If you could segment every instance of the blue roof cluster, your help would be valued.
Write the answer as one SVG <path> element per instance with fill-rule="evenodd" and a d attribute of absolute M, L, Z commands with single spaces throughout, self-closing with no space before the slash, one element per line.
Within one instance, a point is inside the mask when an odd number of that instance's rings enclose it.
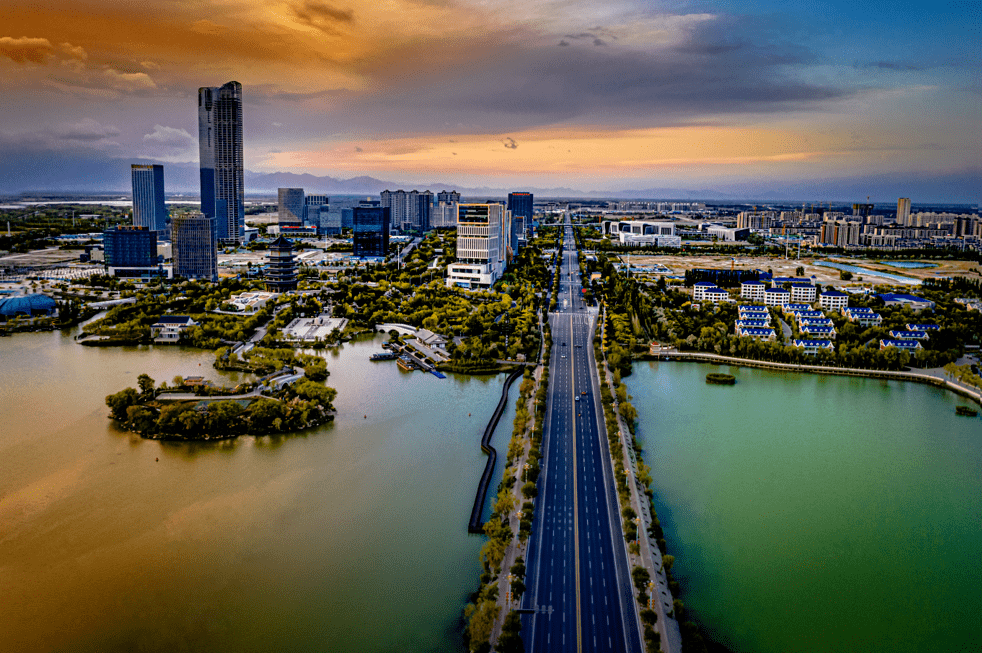
<path fill-rule="evenodd" d="M 0 315 L 8 317 L 12 317 L 19 314 L 22 315 L 53 314 L 57 308 L 57 303 L 51 298 L 43 294 L 32 294 L 30 295 L 17 296 L 0 299 Z"/>

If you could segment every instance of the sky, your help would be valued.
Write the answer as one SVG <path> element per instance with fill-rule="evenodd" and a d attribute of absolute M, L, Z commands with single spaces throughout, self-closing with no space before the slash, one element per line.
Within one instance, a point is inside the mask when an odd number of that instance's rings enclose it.
<path fill-rule="evenodd" d="M 133 161 L 197 163 L 197 89 L 236 80 L 243 84 L 246 169 L 258 172 L 292 172 L 346 178 L 364 175 L 416 185 L 435 180 L 493 187 L 559 187 L 614 191 L 627 188 L 806 188 L 834 194 L 836 188 L 861 189 L 865 179 L 878 179 L 877 192 L 903 195 L 908 180 L 932 200 L 977 201 L 982 198 L 982 2 L 974 1 L 840 0 L 775 2 L 620 0 L 173 0 L 75 0 L 69 3 L 0 0 L 0 190 L 38 189 L 56 180 L 63 188 L 94 183 L 102 171 Z"/>

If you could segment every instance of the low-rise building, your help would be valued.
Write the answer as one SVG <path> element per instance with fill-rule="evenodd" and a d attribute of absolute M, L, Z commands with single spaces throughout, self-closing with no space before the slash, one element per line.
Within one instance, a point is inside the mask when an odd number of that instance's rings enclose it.
<path fill-rule="evenodd" d="M 168 344 L 174 344 L 178 343 L 182 332 L 191 327 L 199 325 L 190 316 L 174 316 L 161 316 L 155 323 L 151 325 L 151 337 L 155 343 Z"/>
<path fill-rule="evenodd" d="M 936 324 L 921 324 L 907 323 L 905 326 L 908 331 L 922 331 L 929 332 L 934 331 L 938 331 L 942 328 Z"/>
<path fill-rule="evenodd" d="M 848 295 L 839 291 L 831 290 L 827 290 L 820 295 L 819 300 L 822 309 L 842 312 L 848 305 Z"/>
<path fill-rule="evenodd" d="M 836 338 L 836 331 L 833 325 L 809 324 L 804 324 L 799 327 L 800 332 L 810 337 L 820 337 L 832 340 Z"/>
<path fill-rule="evenodd" d="M 903 350 L 914 351 L 922 348 L 921 344 L 915 340 L 906 340 L 880 339 L 880 349 L 882 350 L 891 347 Z"/>
<path fill-rule="evenodd" d="M 728 291 L 715 287 L 716 288 L 707 289 L 704 293 L 704 299 L 714 304 L 718 304 L 729 300 L 730 298 Z"/>
<path fill-rule="evenodd" d="M 834 351 L 834 346 L 832 342 L 828 340 L 814 339 L 798 339 L 793 341 L 793 347 L 803 348 L 804 352 L 803 353 L 807 355 L 815 355 L 821 350 L 830 350 Z"/>
<path fill-rule="evenodd" d="M 817 290 L 815 286 L 810 284 L 793 284 L 791 288 L 791 297 L 793 302 L 802 302 L 813 303 L 816 298 L 816 294 Z"/>
<path fill-rule="evenodd" d="M 792 315 L 796 322 L 801 323 L 802 320 L 810 320 L 827 319 L 822 311 L 808 310 L 806 311 L 795 311 Z"/>
<path fill-rule="evenodd" d="M 914 311 L 919 312 L 926 309 L 933 309 L 935 305 L 933 301 L 907 294 L 897 293 L 884 293 L 879 295 L 886 305 L 890 306 L 895 305 L 910 307 Z"/>
<path fill-rule="evenodd" d="M 741 329 L 752 328 L 766 328 L 770 327 L 770 319 L 764 320 L 751 319 L 741 320 L 743 319 L 735 321 L 735 328 L 738 335 Z"/>
<path fill-rule="evenodd" d="M 750 337 L 760 339 L 773 341 L 776 337 L 776 331 L 772 328 L 747 328 L 743 329 L 738 329 L 737 335 L 743 337 Z"/>
<path fill-rule="evenodd" d="M 230 297 L 226 303 L 232 305 L 235 311 L 247 314 L 253 314 L 264 308 L 269 300 L 277 296 L 279 293 L 251 291 L 253 292 L 244 292 Z"/>
<path fill-rule="evenodd" d="M 766 306 L 748 305 L 738 305 L 738 312 L 740 319 L 770 319 L 770 311 Z M 759 318 L 755 316 L 761 316 Z"/>
<path fill-rule="evenodd" d="M 705 294 L 708 291 L 718 289 L 715 283 L 709 282 L 698 282 L 693 285 L 693 301 L 703 301 L 706 299 Z"/>
<path fill-rule="evenodd" d="M 791 294 L 789 291 L 783 288 L 770 288 L 765 291 L 765 304 L 769 306 L 783 306 L 790 302 Z"/>
<path fill-rule="evenodd" d="M 925 340 L 929 339 L 929 334 L 925 331 L 897 330 L 891 330 L 889 334 L 892 339 L 901 340 Z"/>
<path fill-rule="evenodd" d="M 866 307 L 848 307 L 843 310 L 843 314 L 848 320 L 859 324 L 863 326 L 878 326 L 882 321 L 882 317 L 871 309 Z"/>
<path fill-rule="evenodd" d="M 763 282 L 757 281 L 746 281 L 741 283 L 741 297 L 756 302 L 764 302 L 764 293 L 766 286 Z"/>
<path fill-rule="evenodd" d="M 793 314 L 797 312 L 805 311 L 809 311 L 813 309 L 810 304 L 798 303 L 790 303 L 783 306 L 782 310 L 785 315 Z"/>

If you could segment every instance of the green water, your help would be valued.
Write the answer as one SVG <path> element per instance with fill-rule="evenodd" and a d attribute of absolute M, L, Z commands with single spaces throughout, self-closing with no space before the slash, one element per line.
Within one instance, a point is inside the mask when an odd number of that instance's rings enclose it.
<path fill-rule="evenodd" d="M 982 651 L 982 421 L 956 416 L 954 406 L 967 403 L 952 394 L 924 385 L 863 379 L 782 374 L 742 368 L 664 362 L 637 364 L 627 383 L 641 417 L 639 436 L 652 471 L 658 508 L 687 608 L 716 640 L 736 650 L 761 653 L 820 651 Z M 704 376 L 712 370 L 736 375 L 734 387 L 706 385 Z"/>
<path fill-rule="evenodd" d="M 159 382 L 181 374 L 230 379 L 211 369 L 212 354 L 168 348 L 100 349 L 80 347 L 58 334 L 27 334 L 0 341 L 0 651 L 461 651 L 459 616 L 467 594 L 477 586 L 481 539 L 465 533 L 474 493 L 485 459 L 479 448 L 480 435 L 499 398 L 503 377 L 437 379 L 429 374 L 402 372 L 393 364 L 367 361 L 381 341 L 348 344 L 329 357 L 330 385 L 338 387 L 337 422 L 303 435 L 200 444 L 150 442 L 116 430 L 106 418 L 105 395 L 136 383 L 137 375 L 146 371 Z M 509 435 L 512 410 L 502 418 Z"/>

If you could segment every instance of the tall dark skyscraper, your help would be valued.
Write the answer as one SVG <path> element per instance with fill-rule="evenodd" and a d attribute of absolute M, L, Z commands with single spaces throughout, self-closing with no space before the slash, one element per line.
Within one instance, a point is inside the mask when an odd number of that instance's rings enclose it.
<path fill-rule="evenodd" d="M 198 92 L 199 143 L 201 195 L 201 212 L 215 218 L 216 238 L 220 241 L 242 242 L 244 234 L 244 181 L 242 87 L 240 83 L 232 81 L 220 87 L 201 87 Z"/>
<path fill-rule="evenodd" d="M 513 217 L 521 217 L 525 218 L 525 225 L 531 224 L 533 213 L 533 194 L 526 192 L 513 192 L 508 195 L 507 209 L 511 212 Z"/>
<path fill-rule="evenodd" d="M 133 164 L 131 168 L 133 204 L 133 225 L 143 227 L 152 232 L 163 232 L 166 228 L 167 211 L 164 196 L 164 176 L 163 165 L 145 165 Z"/>
<path fill-rule="evenodd" d="M 217 244 L 215 238 L 214 218 L 201 213 L 189 213 L 175 216 L 172 220 L 173 262 L 173 273 L 175 277 L 212 281 L 217 281 Z"/>
<path fill-rule="evenodd" d="M 390 224 L 390 209 L 386 206 L 363 206 L 352 208 L 353 218 L 353 256 L 358 257 L 385 257 L 388 251 Z"/>

